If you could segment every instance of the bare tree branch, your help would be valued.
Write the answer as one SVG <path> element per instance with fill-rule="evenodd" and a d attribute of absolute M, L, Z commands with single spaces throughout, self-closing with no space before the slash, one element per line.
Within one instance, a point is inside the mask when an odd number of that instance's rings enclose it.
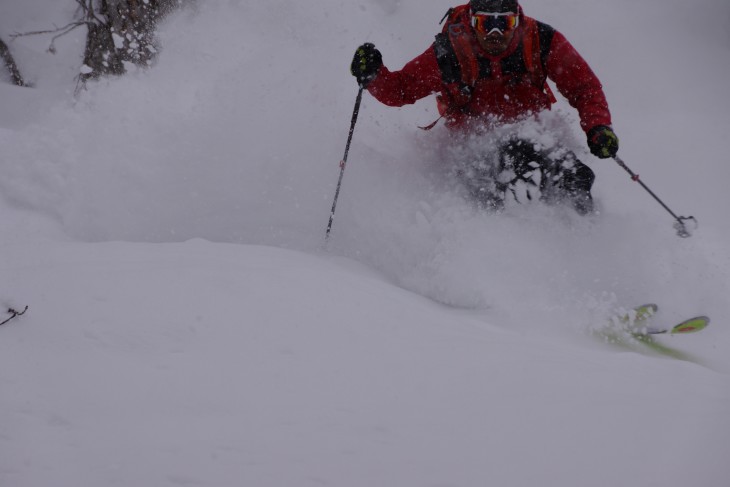
<path fill-rule="evenodd" d="M 75 28 L 82 25 L 84 25 L 87 23 L 83 21 L 78 21 L 67 24 L 66 26 L 54 29 L 17 33 L 17 32 L 8 36 L 13 39 L 21 37 L 36 35 L 50 34 L 59 32 L 69 28 Z"/>
<path fill-rule="evenodd" d="M 56 54 L 55 40 L 69 33 L 77 28 L 89 24 L 85 21 L 78 21 L 76 22 L 70 23 L 63 27 L 51 30 L 37 31 L 11 34 L 10 37 L 14 39 L 20 37 L 35 35 L 39 35 L 50 34 L 60 32 L 60 33 L 52 37 L 48 50 L 52 54 Z"/>

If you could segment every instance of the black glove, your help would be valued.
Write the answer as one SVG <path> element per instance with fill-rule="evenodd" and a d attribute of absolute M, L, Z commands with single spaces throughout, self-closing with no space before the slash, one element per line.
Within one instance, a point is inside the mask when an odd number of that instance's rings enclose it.
<path fill-rule="evenodd" d="M 600 125 L 589 130 L 587 134 L 588 144 L 590 150 L 593 155 L 602 159 L 615 157 L 619 148 L 619 143 L 618 138 L 611 128 L 610 126 Z"/>
<path fill-rule="evenodd" d="M 383 65 L 381 52 L 371 43 L 365 43 L 359 47 L 356 51 L 351 64 L 351 74 L 356 77 L 358 82 L 362 87 L 366 87 L 368 83 L 375 78 L 379 70 Z"/>

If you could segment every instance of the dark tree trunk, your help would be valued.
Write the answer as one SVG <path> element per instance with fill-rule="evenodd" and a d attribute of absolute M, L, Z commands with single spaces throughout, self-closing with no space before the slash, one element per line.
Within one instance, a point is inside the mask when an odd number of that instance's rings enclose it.
<path fill-rule="evenodd" d="M 10 52 L 8 47 L 2 39 L 0 39 L 0 57 L 10 73 L 13 83 L 18 86 L 26 86 L 24 79 L 23 79 L 11 53 Z"/>
<path fill-rule="evenodd" d="M 82 7 L 88 28 L 88 33 L 84 59 L 84 69 L 81 76 L 83 80 L 108 75 L 120 75 L 126 71 L 125 63 L 145 67 L 151 65 L 158 50 L 155 39 L 155 30 L 161 18 L 179 4 L 179 0 L 77 0 Z"/>
<path fill-rule="evenodd" d="M 83 79 L 96 78 L 107 74 L 120 75 L 124 73 L 124 68 L 121 59 L 116 50 L 111 32 L 106 25 L 93 22 L 89 22 L 84 59 L 84 68 L 81 75 Z"/>

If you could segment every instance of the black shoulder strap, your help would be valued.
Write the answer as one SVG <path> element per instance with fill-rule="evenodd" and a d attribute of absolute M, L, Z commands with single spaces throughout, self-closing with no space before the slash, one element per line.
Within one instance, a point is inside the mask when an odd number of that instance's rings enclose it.
<path fill-rule="evenodd" d="M 458 59 L 451 42 L 448 33 L 440 33 L 435 36 L 436 39 L 433 45 L 438 65 L 441 71 L 442 81 L 446 84 L 460 82 L 462 79 L 461 70 Z"/>
<path fill-rule="evenodd" d="M 546 69 L 547 61 L 550 53 L 552 41 L 555 33 L 555 29 L 547 24 L 537 21 L 540 50 L 540 58 L 543 69 Z"/>

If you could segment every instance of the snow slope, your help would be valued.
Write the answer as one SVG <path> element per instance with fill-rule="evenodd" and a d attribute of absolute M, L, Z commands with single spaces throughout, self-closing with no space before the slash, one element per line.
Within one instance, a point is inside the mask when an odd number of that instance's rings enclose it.
<path fill-rule="evenodd" d="M 413 485 L 725 486 L 728 478 L 730 379 L 728 304 L 730 266 L 726 150 L 730 103 L 723 93 L 730 70 L 730 7 L 725 0 L 615 2 L 523 1 L 526 12 L 559 28 L 589 61 L 605 85 L 625 161 L 678 213 L 696 215 L 701 226 L 690 240 L 675 237 L 669 216 L 614 164 L 580 154 L 599 176 L 594 191 L 603 211 L 596 219 L 581 219 L 559 208 L 516 205 L 500 216 L 474 213 L 444 176 L 440 131 L 424 134 L 415 127 L 436 118 L 432 99 L 401 109 L 384 108 L 366 94 L 355 134 L 329 247 L 321 247 L 357 87 L 347 70 L 354 47 L 367 39 L 382 49 L 386 64 L 395 69 L 427 47 L 449 2 L 363 0 L 354 4 L 325 0 L 310 3 L 229 1 L 200 1 L 167 21 L 161 30 L 162 54 L 154 69 L 95 84 L 73 97 L 83 38 L 81 30 L 56 41 L 57 56 L 47 55 L 48 37 L 19 37 L 10 46 L 33 90 L 0 84 L 0 213 L 2 217 L 0 303 L 30 312 L 0 328 L 0 486 L 75 485 Z M 714 322 L 703 334 L 663 339 L 695 360 L 671 360 L 601 343 L 590 334 L 613 310 L 656 300 L 667 323 L 705 312 Z M 65 24 L 74 9 L 74 1 L 28 0 L 0 7 L 0 36 Z M 578 142 L 582 142 L 575 114 L 561 103 Z"/>

